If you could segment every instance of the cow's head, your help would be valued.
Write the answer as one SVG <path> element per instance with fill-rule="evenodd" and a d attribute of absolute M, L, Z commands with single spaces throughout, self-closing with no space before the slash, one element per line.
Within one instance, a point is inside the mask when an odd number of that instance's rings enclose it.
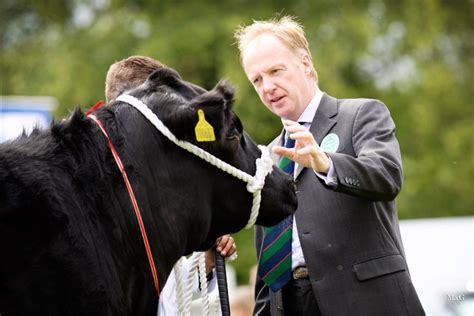
<path fill-rule="evenodd" d="M 244 227 L 250 215 L 252 196 L 246 189 L 246 183 L 220 170 L 174 144 L 164 136 L 134 108 L 125 102 L 117 101 L 95 111 L 94 115 L 110 136 L 104 138 L 97 124 L 77 110 L 69 118 L 53 124 L 52 128 L 24 136 L 13 142 L 0 144 L 0 249 L 9 254 L 7 260 L 0 260 L 0 313 L 11 314 L 41 314 L 62 315 L 73 309 L 78 314 L 127 314 L 148 315 L 156 312 L 156 295 L 140 231 L 127 188 L 107 146 L 107 138 L 113 143 L 127 172 L 146 229 L 161 288 L 179 257 L 192 251 L 208 249 L 219 235 L 238 231 Z M 223 81 L 209 92 L 184 81 L 173 70 L 163 69 L 156 72 L 142 85 L 128 92 L 148 105 L 178 138 L 192 142 L 249 174 L 255 174 L 255 162 L 261 151 L 243 130 L 240 122 L 231 109 L 233 89 Z M 257 224 L 273 225 L 293 212 L 297 206 L 292 180 L 277 168 L 267 177 Z M 199 110 L 203 110 L 207 121 L 213 126 L 216 140 L 212 142 L 198 142 L 193 135 Z"/>
<path fill-rule="evenodd" d="M 243 130 L 242 123 L 232 110 L 234 90 L 226 81 L 220 81 L 213 90 L 208 91 L 181 79 L 177 72 L 167 67 L 153 73 L 144 84 L 128 93 L 139 99 L 148 106 L 179 139 L 193 143 L 241 170 L 253 176 L 256 170 L 255 160 L 260 157 L 261 153 L 254 141 Z M 185 152 L 172 143 L 165 140 L 162 144 L 171 163 L 175 163 L 176 173 L 172 186 L 175 193 L 187 195 L 190 201 L 176 201 L 176 204 L 189 203 L 198 209 L 192 212 L 211 212 L 210 217 L 202 219 L 195 213 L 191 214 L 190 220 L 195 222 L 191 230 L 202 230 L 201 236 L 206 236 L 206 242 L 201 241 L 202 247 L 206 247 L 220 235 L 238 231 L 244 227 L 250 215 L 252 196 L 246 189 L 246 183 L 223 172 L 197 157 Z M 296 198 L 292 179 L 274 165 L 272 173 L 267 176 L 263 190 L 260 211 L 256 224 L 268 226 L 274 225 L 296 210 Z M 215 141 L 205 142 L 197 141 L 194 130 L 198 120 L 198 110 L 203 110 L 206 120 L 214 128 Z M 180 211 L 180 215 L 184 218 L 190 215 Z M 149 132 L 163 138 L 158 131 Z"/>

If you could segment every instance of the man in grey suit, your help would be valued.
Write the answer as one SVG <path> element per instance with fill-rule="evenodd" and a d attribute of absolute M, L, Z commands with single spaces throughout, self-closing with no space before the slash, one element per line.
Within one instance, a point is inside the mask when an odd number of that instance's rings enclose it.
<path fill-rule="evenodd" d="M 285 241 L 266 241 L 266 235 L 271 236 L 273 228 L 267 230 L 257 226 L 255 231 L 257 255 L 260 265 L 255 291 L 256 304 L 254 315 L 424 315 L 423 309 L 411 281 L 403 249 L 394 199 L 400 191 L 403 177 L 399 145 L 395 136 L 395 125 L 386 106 L 380 101 L 368 99 L 336 99 L 319 90 L 317 74 L 313 66 L 308 44 L 301 25 L 289 16 L 276 20 L 256 21 L 251 25 L 239 28 L 236 33 L 243 69 L 265 106 L 282 119 L 284 130 L 270 145 L 277 161 L 283 156 L 295 161 L 294 172 L 299 205 L 291 224 L 287 225 L 284 231 L 275 233 L 276 239 L 288 234 L 291 245 L 287 256 L 283 250 Z M 297 141 L 294 148 L 283 147 L 288 138 Z M 266 261 L 269 256 L 281 256 L 271 265 Z M 264 252 L 273 247 L 272 253 L 268 255 Z"/>

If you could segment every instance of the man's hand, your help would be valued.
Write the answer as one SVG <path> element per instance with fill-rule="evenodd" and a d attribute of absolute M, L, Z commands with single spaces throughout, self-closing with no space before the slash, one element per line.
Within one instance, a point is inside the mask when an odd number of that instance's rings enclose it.
<path fill-rule="evenodd" d="M 233 237 L 229 235 L 223 235 L 217 239 L 216 244 L 217 251 L 225 258 L 229 257 L 235 253 L 237 249 L 235 242 Z M 214 247 L 206 251 L 205 255 L 206 267 L 206 273 L 209 273 L 215 265 Z"/>
<path fill-rule="evenodd" d="M 311 168 L 317 172 L 327 174 L 330 166 L 329 157 L 324 153 L 316 142 L 310 131 L 305 127 L 296 122 L 289 120 L 281 120 L 290 138 L 295 140 L 295 148 L 287 148 L 280 146 L 274 146 L 272 152 L 280 156 L 285 156 L 302 166 Z"/>
<path fill-rule="evenodd" d="M 228 257 L 232 255 L 236 250 L 236 245 L 233 237 L 229 235 L 224 235 L 220 237 L 219 237 L 216 242 L 217 251 L 224 257 Z"/>

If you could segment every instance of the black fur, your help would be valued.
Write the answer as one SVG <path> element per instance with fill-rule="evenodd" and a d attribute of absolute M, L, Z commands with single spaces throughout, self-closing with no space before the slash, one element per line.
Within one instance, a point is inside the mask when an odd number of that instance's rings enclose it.
<path fill-rule="evenodd" d="M 112 157 L 104 136 L 93 121 L 77 109 L 65 120 L 56 122 L 47 130 L 35 130 L 28 136 L 24 135 L 13 141 L 0 143 L 0 315 L 156 315 L 157 299 L 140 232 L 122 177 Z M 242 230 L 249 217 L 252 195 L 246 191 L 245 183 L 223 172 L 173 144 L 159 132 L 134 108 L 124 102 L 115 102 L 94 112 L 103 123 L 118 151 L 124 164 L 138 201 L 151 245 L 161 288 L 178 257 L 194 251 L 207 249 L 219 235 Z M 177 136 L 200 146 L 250 174 L 255 173 L 255 160 L 261 153 L 252 140 L 244 133 L 239 119 L 232 111 L 233 88 L 224 81 L 208 92 L 182 80 L 174 70 L 164 69 L 156 72 L 141 86 L 128 92 L 146 103 Z M 294 211 L 296 200 L 291 180 L 276 168 L 268 177 L 262 195 L 262 203 L 258 224 L 272 225 Z M 198 108 L 202 108 L 216 132 L 217 141 L 211 143 L 196 143 L 194 133 Z"/>

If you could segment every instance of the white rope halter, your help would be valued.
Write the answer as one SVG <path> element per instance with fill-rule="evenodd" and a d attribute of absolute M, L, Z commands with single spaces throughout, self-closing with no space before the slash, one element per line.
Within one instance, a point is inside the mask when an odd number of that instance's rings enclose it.
<path fill-rule="evenodd" d="M 179 261 L 175 264 L 174 269 L 176 284 L 176 294 L 178 314 L 184 316 L 190 315 L 190 312 L 193 294 L 192 289 L 196 273 L 198 271 L 200 291 L 201 295 L 201 315 L 209 315 L 210 311 L 210 299 L 208 291 L 208 284 L 206 275 L 205 260 L 205 252 L 195 252 L 187 259 L 181 257 Z M 213 306 L 217 306 L 218 295 L 213 298 Z M 185 267 L 189 270 L 184 272 Z M 188 260 L 188 264 L 184 263 Z"/>
<path fill-rule="evenodd" d="M 178 146 L 190 152 L 218 168 L 223 171 L 228 173 L 247 183 L 247 190 L 253 194 L 253 200 L 250 217 L 245 228 L 249 228 L 253 226 L 258 215 L 261 199 L 261 191 L 264 185 L 266 176 L 272 171 L 273 162 L 266 146 L 258 145 L 262 153 L 261 157 L 256 160 L 256 173 L 253 177 L 216 157 L 197 146 L 188 142 L 177 139 L 175 136 L 151 110 L 140 100 L 130 95 L 122 94 L 116 100 L 128 103 L 134 107 L 142 113 L 161 133 Z"/>

